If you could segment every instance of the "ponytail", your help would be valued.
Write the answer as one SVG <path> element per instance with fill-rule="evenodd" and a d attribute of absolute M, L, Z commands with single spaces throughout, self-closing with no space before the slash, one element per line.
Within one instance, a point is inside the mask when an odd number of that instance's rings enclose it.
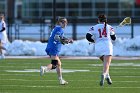
<path fill-rule="evenodd" d="M 104 30 L 106 31 L 107 22 L 105 20 Z"/>
<path fill-rule="evenodd" d="M 101 22 L 105 22 L 104 29 L 105 31 L 106 29 L 107 23 L 107 19 L 105 15 L 104 14 L 100 14 L 98 17 L 98 20 Z"/>

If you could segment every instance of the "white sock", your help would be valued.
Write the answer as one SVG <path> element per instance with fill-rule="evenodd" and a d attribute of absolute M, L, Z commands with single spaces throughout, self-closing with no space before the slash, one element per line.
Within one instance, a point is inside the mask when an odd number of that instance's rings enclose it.
<path fill-rule="evenodd" d="M 50 68 L 49 70 L 47 66 L 43 66 L 45 67 L 45 71 L 48 72 L 50 71 Z"/>
<path fill-rule="evenodd" d="M 63 80 L 62 75 L 61 77 L 60 75 L 59 80 Z"/>
<path fill-rule="evenodd" d="M 108 72 L 106 75 L 106 78 L 110 78 L 110 76 Z"/>
<path fill-rule="evenodd" d="M 106 73 L 101 74 L 105 76 L 106 76 Z"/>

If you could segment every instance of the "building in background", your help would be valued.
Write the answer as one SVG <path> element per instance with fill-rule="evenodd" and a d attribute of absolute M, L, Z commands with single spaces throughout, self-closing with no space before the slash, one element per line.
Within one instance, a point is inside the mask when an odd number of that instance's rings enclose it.
<path fill-rule="evenodd" d="M 56 0 L 56 15 L 63 16 L 67 16 L 65 17 L 71 18 L 75 16 L 77 16 L 79 18 L 96 18 L 96 16 L 100 13 L 104 13 L 108 15 L 110 17 L 116 18 L 118 17 L 122 17 L 127 15 L 128 16 L 139 17 L 140 15 L 136 13 L 140 12 L 140 8 L 139 5 L 136 4 L 135 0 Z M 42 17 L 52 18 L 52 14 L 53 4 L 52 6 L 53 0 L 23 0 L 23 5 L 22 9 L 23 15 L 21 15 L 25 18 L 29 17 L 36 18 L 41 16 Z"/>
<path fill-rule="evenodd" d="M 40 36 L 40 41 L 47 40 L 46 37 L 49 36 L 49 29 L 51 32 L 51 28 L 53 27 L 58 16 L 64 16 L 69 19 L 68 20 L 70 26 L 72 26 L 72 30 L 71 28 L 72 34 L 69 36 L 76 40 L 77 38 L 77 25 L 90 25 L 97 22 L 97 18 L 98 14 L 103 13 L 107 14 L 108 20 L 109 18 L 108 23 L 120 23 L 126 16 L 130 16 L 132 18 L 131 31 L 131 36 L 133 39 L 134 33 L 134 27 L 133 27 L 135 23 L 140 23 L 140 0 L 0 0 L 0 13 L 4 13 L 6 15 L 6 19 L 8 28 L 8 37 L 10 41 L 12 41 L 16 39 L 21 39 L 22 35 L 24 37 L 29 35 L 36 36 Z M 26 28 L 34 27 L 27 32 L 28 33 L 23 33 Z M 36 29 L 32 29 L 36 27 L 39 27 Z M 29 33 L 32 31 L 33 30 L 33 33 Z M 48 27 L 47 31 L 46 27 Z"/>
<path fill-rule="evenodd" d="M 6 0 L 0 0 L 0 13 L 6 13 L 7 9 L 7 4 Z"/>
<path fill-rule="evenodd" d="M 130 16 L 136 18 L 140 17 L 140 7 L 139 0 L 0 0 L 0 11 L 5 13 L 7 14 L 11 13 L 9 12 L 13 12 L 14 18 L 20 20 L 26 20 L 34 22 L 36 20 L 42 18 L 48 19 L 52 19 L 53 17 L 53 1 L 56 1 L 56 16 L 64 16 L 70 19 L 76 18 L 81 20 L 83 19 L 87 19 L 88 22 L 91 18 L 92 19 L 96 18 L 99 13 L 104 13 L 110 18 L 119 18 L 127 16 Z M 11 5 L 15 4 L 14 5 L 14 6 Z M 8 16 L 10 15 L 6 15 Z M 12 3 L 14 4 L 11 4 Z M 11 8 L 8 8 L 9 7 Z"/>

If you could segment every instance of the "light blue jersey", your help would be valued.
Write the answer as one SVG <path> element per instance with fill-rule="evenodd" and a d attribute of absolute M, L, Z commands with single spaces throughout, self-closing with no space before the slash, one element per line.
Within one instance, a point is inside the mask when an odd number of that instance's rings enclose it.
<path fill-rule="evenodd" d="M 55 26 L 55 27 L 52 31 L 49 39 L 48 42 L 47 46 L 45 50 L 46 52 L 49 56 L 53 55 L 54 56 L 59 55 L 59 53 L 61 49 L 62 44 L 61 43 L 60 41 L 54 39 L 55 35 L 60 35 L 58 36 L 63 37 L 64 33 L 64 29 L 60 26 L 56 25 L 58 26 Z"/>

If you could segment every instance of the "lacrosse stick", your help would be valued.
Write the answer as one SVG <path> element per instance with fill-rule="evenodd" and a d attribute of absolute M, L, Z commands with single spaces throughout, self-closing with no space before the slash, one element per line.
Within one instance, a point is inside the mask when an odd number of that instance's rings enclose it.
<path fill-rule="evenodd" d="M 121 27 L 127 24 L 131 24 L 131 18 L 129 17 L 128 17 L 124 18 L 124 20 L 115 28 Z"/>

